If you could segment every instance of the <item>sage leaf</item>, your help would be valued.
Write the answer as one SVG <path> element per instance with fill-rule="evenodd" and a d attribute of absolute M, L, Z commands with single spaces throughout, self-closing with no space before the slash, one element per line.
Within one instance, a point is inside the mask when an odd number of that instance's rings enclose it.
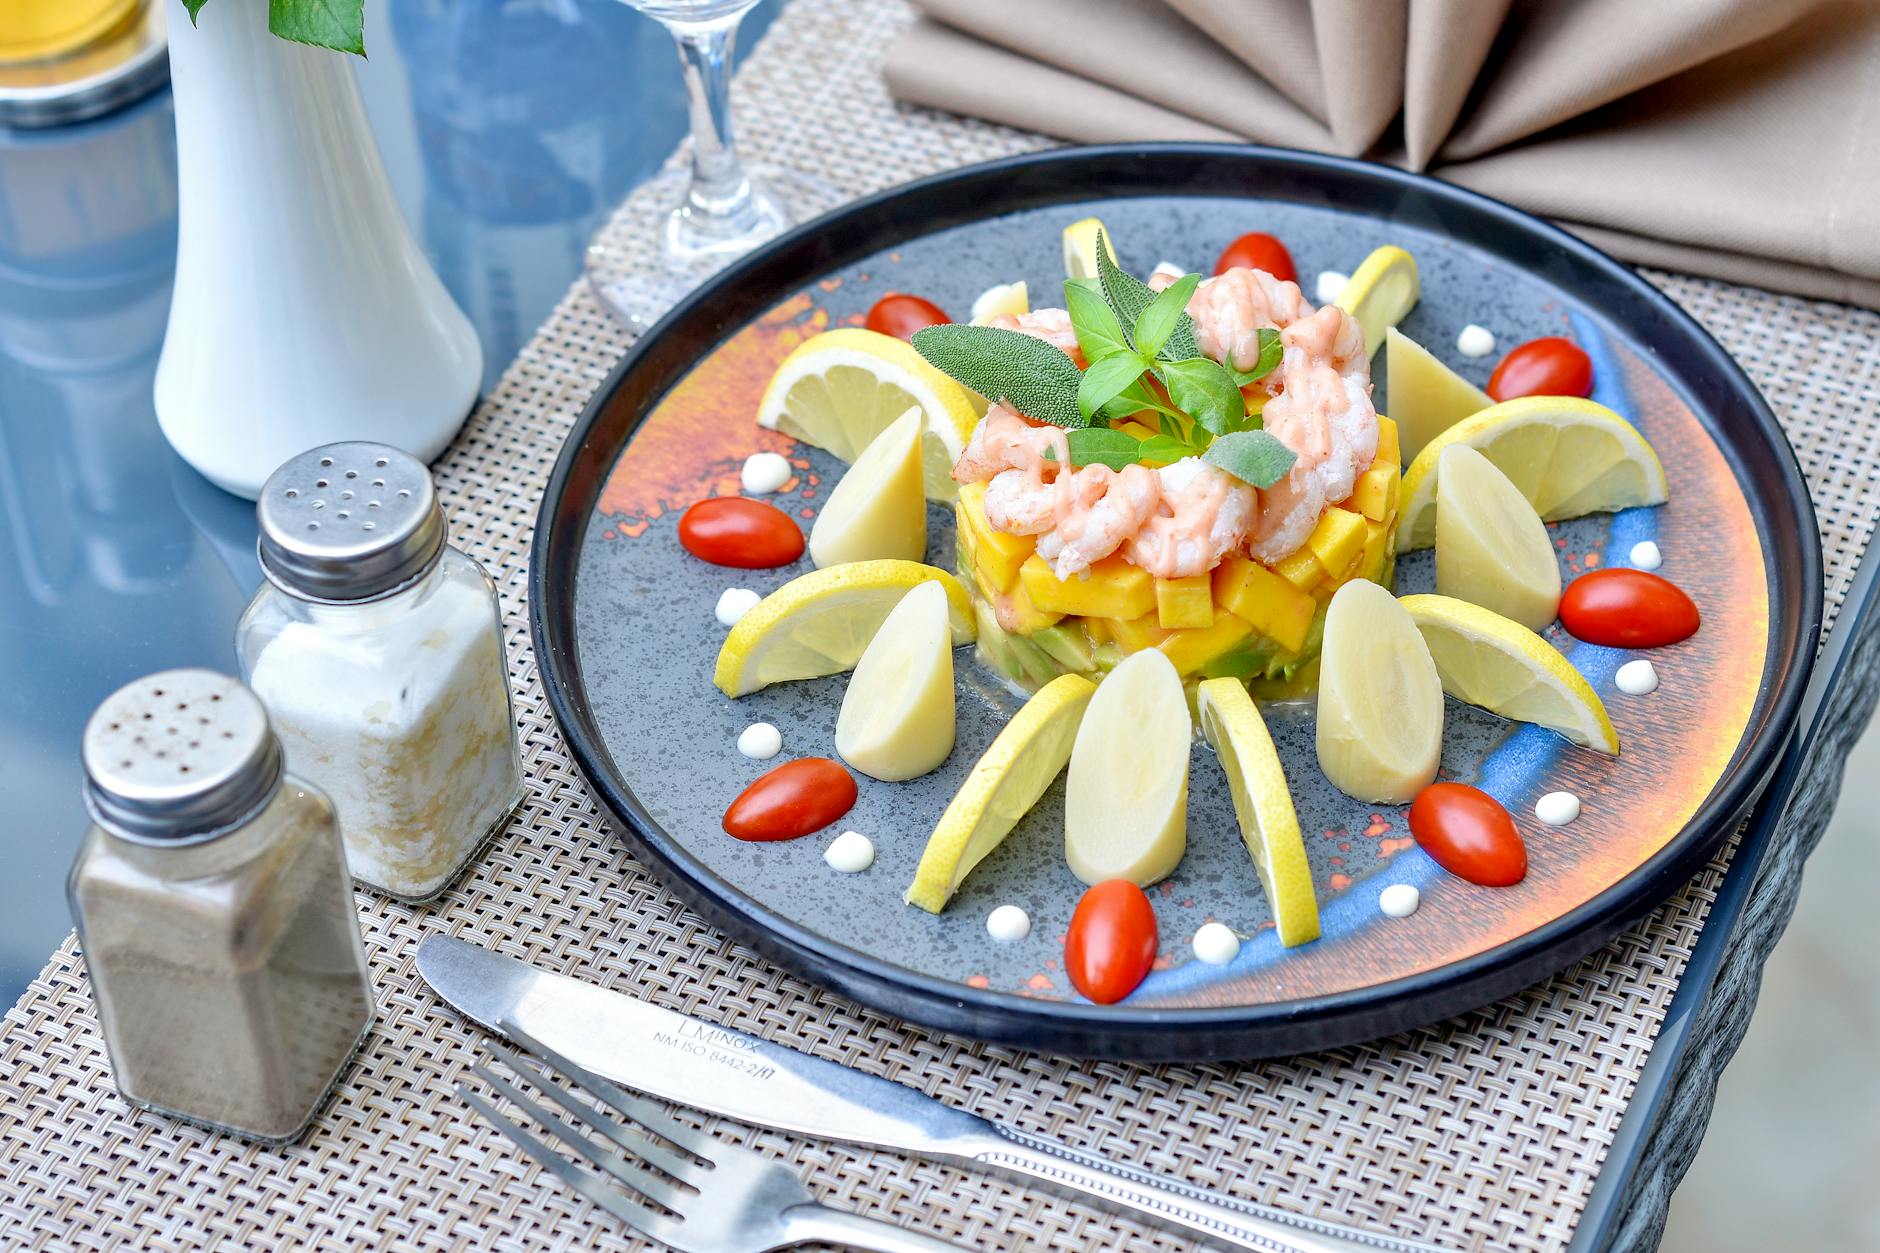
<path fill-rule="evenodd" d="M 1122 326 L 1132 327 L 1158 296 L 1148 285 L 1123 271 L 1110 259 L 1107 242 L 1099 231 L 1096 253 L 1100 291 Z M 1191 319 L 1183 312 L 1159 349 L 1162 359 L 1179 360 L 1201 356 Z"/>
<path fill-rule="evenodd" d="M 1094 362 L 1082 375 L 1077 395 L 1078 406 L 1086 419 L 1100 410 L 1109 402 L 1139 380 L 1146 368 L 1142 360 L 1133 353 L 1118 352 Z"/>
<path fill-rule="evenodd" d="M 1066 304 L 1074 330 L 1087 362 L 1092 363 L 1120 352 L 1132 352 L 1131 346 L 1114 313 L 1104 300 L 1095 279 L 1067 279 L 1064 284 Z"/>
<path fill-rule="evenodd" d="M 911 343 L 929 363 L 973 391 L 994 400 L 1003 400 L 1026 417 L 1067 428 L 1083 427 L 1087 422 L 1077 403 L 1082 374 L 1068 355 L 1051 344 L 1017 331 L 964 324 L 947 324 L 924 328 L 915 334 Z"/>
<path fill-rule="evenodd" d="M 1199 275 L 1189 274 L 1163 290 L 1136 319 L 1132 331 L 1132 338 L 1139 353 L 1152 359 L 1159 353 L 1185 313 L 1187 302 L 1201 279 Z"/>
<path fill-rule="evenodd" d="M 1141 460 L 1140 451 L 1142 442 L 1124 432 L 1102 427 L 1092 427 L 1069 431 L 1066 436 L 1072 463 L 1077 466 L 1103 464 L 1116 471 Z M 1047 449 L 1046 460 L 1055 460 L 1054 452 Z"/>
<path fill-rule="evenodd" d="M 1259 355 L 1254 367 L 1246 372 L 1234 369 L 1231 365 L 1227 367 L 1237 385 L 1244 386 L 1263 378 L 1279 365 L 1284 353 L 1278 330 L 1265 326 L 1258 330 Z"/>
<path fill-rule="evenodd" d="M 1268 488 L 1288 474 L 1296 460 L 1296 454 L 1273 435 L 1262 430 L 1229 433 L 1216 439 L 1202 455 L 1205 461 L 1260 489 Z"/>
<path fill-rule="evenodd" d="M 1232 378 L 1222 366 L 1205 357 L 1158 364 L 1157 374 L 1165 384 L 1173 403 L 1213 435 L 1220 436 L 1234 429 L 1245 416 L 1244 401 Z"/>
<path fill-rule="evenodd" d="M 302 43 L 363 56 L 364 0 L 269 0 L 269 29 L 275 36 Z"/>

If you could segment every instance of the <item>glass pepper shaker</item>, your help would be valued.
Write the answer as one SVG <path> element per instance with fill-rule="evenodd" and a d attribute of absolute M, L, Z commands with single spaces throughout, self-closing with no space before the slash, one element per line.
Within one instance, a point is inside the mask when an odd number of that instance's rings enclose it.
<path fill-rule="evenodd" d="M 193 668 L 162 672 L 129 684 L 104 701 L 86 727 L 82 751 L 90 825 L 69 875 L 67 892 L 116 1085 L 130 1104 L 274 1143 L 292 1140 L 306 1127 L 370 1027 L 373 1015 L 365 958 L 333 807 L 321 793 L 284 772 L 282 748 L 259 701 L 233 677 Z"/>
<path fill-rule="evenodd" d="M 355 441 L 316 448 L 285 462 L 265 483 L 258 501 L 260 563 L 267 579 L 239 623 L 236 645 L 243 677 L 266 705 L 294 771 L 323 788 L 335 804 L 352 874 L 362 884 L 413 902 L 427 901 L 443 891 L 522 799 L 524 789 L 495 586 L 479 564 L 446 542 L 446 524 L 429 472 L 422 462 L 390 446 Z"/>

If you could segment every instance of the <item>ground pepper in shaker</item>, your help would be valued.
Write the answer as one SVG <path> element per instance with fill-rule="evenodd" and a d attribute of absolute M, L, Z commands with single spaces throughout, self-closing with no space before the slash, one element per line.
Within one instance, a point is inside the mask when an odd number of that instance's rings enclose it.
<path fill-rule="evenodd" d="M 162 672 L 125 686 L 102 703 L 85 729 L 82 752 L 91 825 L 69 873 L 67 892 L 116 1085 L 130 1104 L 274 1143 L 292 1140 L 306 1127 L 372 1024 L 372 1003 L 354 901 L 333 808 L 323 795 L 285 772 L 281 748 L 260 702 L 233 677 L 193 669 Z"/>
<path fill-rule="evenodd" d="M 294 457 L 268 479 L 258 500 L 260 563 L 267 579 L 237 627 L 237 649 L 243 676 L 266 705 L 286 751 L 289 768 L 324 789 L 336 805 L 351 872 L 364 885 L 418 903 L 442 892 L 521 800 L 524 789 L 495 586 L 478 563 L 446 542 L 446 525 L 429 472 L 420 461 L 386 445 L 357 442 L 328 445 Z"/>

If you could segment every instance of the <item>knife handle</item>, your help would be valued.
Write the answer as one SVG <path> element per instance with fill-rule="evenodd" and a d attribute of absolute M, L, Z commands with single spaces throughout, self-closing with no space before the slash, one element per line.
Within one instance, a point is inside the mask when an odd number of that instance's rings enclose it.
<path fill-rule="evenodd" d="M 973 1161 L 1000 1172 L 1183 1227 L 1211 1240 L 1261 1253 L 1357 1253 L 1378 1249 L 1399 1253 L 1440 1253 L 1433 1246 L 1402 1240 L 1244 1202 L 1125 1165 L 1116 1164 L 1057 1142 L 990 1123 L 994 1135 L 976 1139 L 973 1144 L 949 1146 Z"/>

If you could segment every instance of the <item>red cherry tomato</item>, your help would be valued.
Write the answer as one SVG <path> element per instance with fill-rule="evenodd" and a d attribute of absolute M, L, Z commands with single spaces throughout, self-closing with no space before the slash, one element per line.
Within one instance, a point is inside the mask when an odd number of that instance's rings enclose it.
<path fill-rule="evenodd" d="M 789 515 L 768 503 L 737 497 L 713 497 L 689 506 L 679 523 L 679 541 L 685 549 L 701 559 L 718 565 L 742 568 L 771 568 L 791 563 L 804 553 L 805 541 L 800 527 Z"/>
<path fill-rule="evenodd" d="M 1297 272 L 1293 259 L 1285 246 L 1272 235 L 1258 232 L 1241 235 L 1224 249 L 1217 260 L 1213 271 L 1217 276 L 1232 268 L 1241 267 L 1263 270 L 1282 280 L 1297 282 Z"/>
<path fill-rule="evenodd" d="M 785 763 L 756 778 L 733 802 L 722 819 L 723 830 L 737 839 L 752 841 L 773 841 L 797 838 L 827 827 L 848 812 L 857 799 L 857 783 L 839 763 L 825 758 L 804 758 Z"/>
<path fill-rule="evenodd" d="M 1091 1001 L 1104 1004 L 1118 1002 L 1135 989 L 1151 969 L 1157 949 L 1157 927 L 1152 905 L 1142 890 L 1129 880 L 1117 879 L 1100 883 L 1085 891 L 1075 910 L 1065 942 L 1065 967 L 1075 988 Z"/>
<path fill-rule="evenodd" d="M 1477 788 L 1458 783 L 1442 782 L 1429 785 L 1417 794 L 1408 812 L 1409 828 L 1420 846 L 1447 871 L 1473 883 L 1494 887 L 1513 885 L 1524 878 L 1528 866 L 1525 846 L 1509 813 L 1497 800 Z"/>
<path fill-rule="evenodd" d="M 947 324 L 952 320 L 940 307 L 921 297 L 899 293 L 888 293 L 876 302 L 868 312 L 865 323 L 866 329 L 904 340 L 910 340 L 915 332 L 929 326 Z"/>
<path fill-rule="evenodd" d="M 1563 626 L 1574 638 L 1595 644 L 1626 648 L 1651 648 L 1675 643 L 1693 635 L 1700 627 L 1700 613 L 1691 598 L 1674 583 L 1646 571 L 1617 567 L 1589 572 L 1574 580 L 1564 592 L 1558 611 Z"/>
<path fill-rule="evenodd" d="M 1593 368 L 1589 356 L 1568 338 L 1545 337 L 1522 343 L 1507 353 L 1491 375 L 1486 388 L 1487 394 L 1498 402 L 1529 395 L 1588 396 L 1592 390 Z"/>

